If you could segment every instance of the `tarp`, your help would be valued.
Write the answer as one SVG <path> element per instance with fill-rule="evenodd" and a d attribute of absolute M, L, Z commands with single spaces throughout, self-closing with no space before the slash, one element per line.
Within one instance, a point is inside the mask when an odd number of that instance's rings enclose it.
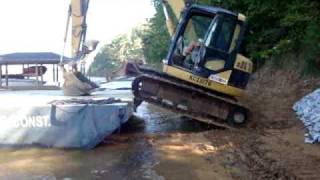
<path fill-rule="evenodd" d="M 308 131 L 306 135 L 305 142 L 308 143 L 319 143 L 320 141 L 320 88 L 312 93 L 306 96 L 296 103 L 293 107 L 293 108 L 300 120 L 301 120 Z"/>
<path fill-rule="evenodd" d="M 50 103 L 42 105 L 35 105 L 23 106 L 19 105 L 6 107 L 1 105 L 0 112 L 0 146 L 21 146 L 38 145 L 46 147 L 65 148 L 72 148 L 89 149 L 93 148 L 103 140 L 108 135 L 112 133 L 128 120 L 132 113 L 130 104 L 124 102 L 114 101 L 114 99 L 102 99 L 98 100 L 88 99 L 72 100 L 62 100 L 54 101 Z"/>

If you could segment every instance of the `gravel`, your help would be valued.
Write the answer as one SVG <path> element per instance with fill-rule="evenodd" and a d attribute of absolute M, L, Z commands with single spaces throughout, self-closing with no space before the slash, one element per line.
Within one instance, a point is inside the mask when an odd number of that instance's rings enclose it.
<path fill-rule="evenodd" d="M 308 131 L 308 132 L 305 136 L 305 142 L 308 143 L 320 143 L 320 89 L 319 89 L 306 96 L 299 101 L 294 104 L 293 109 L 296 113 L 298 117 L 304 124 L 304 125 Z"/>

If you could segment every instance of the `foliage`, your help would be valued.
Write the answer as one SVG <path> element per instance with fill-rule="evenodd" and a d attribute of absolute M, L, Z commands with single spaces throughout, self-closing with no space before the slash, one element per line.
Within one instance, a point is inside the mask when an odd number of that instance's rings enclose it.
<path fill-rule="evenodd" d="M 108 71 L 112 71 L 117 69 L 120 65 L 122 61 L 125 61 L 129 59 L 144 59 L 142 47 L 141 32 L 142 32 L 141 28 L 135 28 L 128 34 L 122 34 L 117 37 L 109 44 L 104 45 L 100 50 L 96 56 L 92 64 L 89 69 L 88 74 L 92 76 L 105 76 Z"/>
<path fill-rule="evenodd" d="M 167 29 L 166 24 L 165 18 L 160 0 L 154 0 L 153 3 L 156 10 L 155 16 L 151 18 L 145 26 L 145 30 L 141 33 L 141 37 L 143 42 L 143 49 L 144 55 L 146 59 L 149 64 L 154 64 L 158 65 L 162 62 L 161 60 L 166 57 L 167 51 L 169 47 L 170 43 L 170 36 Z"/>

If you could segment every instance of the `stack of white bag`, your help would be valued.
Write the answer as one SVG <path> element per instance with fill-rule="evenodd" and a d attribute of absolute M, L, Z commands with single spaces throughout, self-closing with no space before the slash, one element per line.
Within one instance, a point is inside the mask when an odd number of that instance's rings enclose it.
<path fill-rule="evenodd" d="M 294 111 L 295 111 L 299 118 L 304 124 L 305 127 L 307 128 L 308 132 L 306 135 L 305 142 L 308 143 L 319 143 L 320 141 L 320 88 L 312 93 L 306 96 L 296 103 L 293 107 Z"/>

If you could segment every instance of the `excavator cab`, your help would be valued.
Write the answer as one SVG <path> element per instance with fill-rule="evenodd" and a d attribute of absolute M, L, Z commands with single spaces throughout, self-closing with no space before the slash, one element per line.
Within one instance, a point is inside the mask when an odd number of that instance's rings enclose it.
<path fill-rule="evenodd" d="M 143 74 L 135 78 L 132 84 L 132 88 L 134 96 L 134 107 L 136 108 L 144 101 L 160 106 L 187 117 L 211 124 L 226 127 L 240 127 L 246 124 L 248 117 L 248 109 L 236 99 L 242 95 L 247 84 L 252 70 L 252 62 L 247 58 L 239 54 L 240 47 L 244 34 L 245 20 L 245 16 L 241 14 L 231 12 L 221 8 L 197 5 L 194 4 L 186 7 L 181 16 L 177 13 L 183 6 L 184 0 L 169 0 L 163 3 L 164 11 L 169 32 L 172 37 L 171 45 L 163 65 L 163 72 L 147 69 L 142 69 Z M 170 12 L 166 6 L 175 7 L 174 17 L 181 17 L 179 23 L 173 32 L 174 22 L 169 18 Z"/>
<path fill-rule="evenodd" d="M 245 88 L 252 70 L 252 65 L 251 61 L 238 53 L 243 38 L 245 26 L 245 15 L 238 14 L 219 8 L 195 5 L 192 5 L 185 9 L 177 29 L 166 61 L 164 67 L 164 72 L 176 77 L 227 95 L 234 96 L 241 96 L 242 90 Z"/>

